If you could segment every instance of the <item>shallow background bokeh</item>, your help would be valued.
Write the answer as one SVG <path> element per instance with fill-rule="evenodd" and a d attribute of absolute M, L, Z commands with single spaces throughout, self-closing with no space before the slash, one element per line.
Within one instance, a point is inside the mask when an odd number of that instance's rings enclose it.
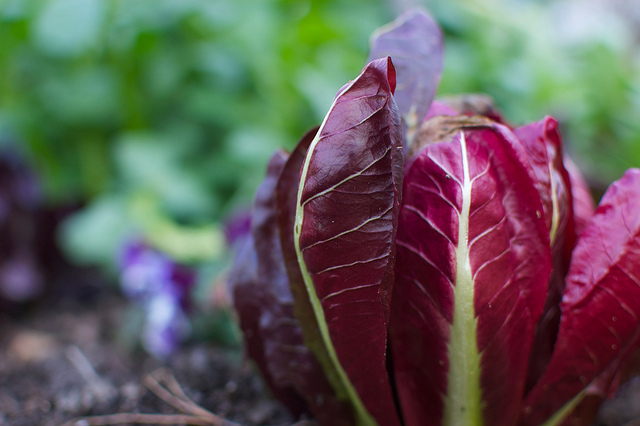
<path fill-rule="evenodd" d="M 305 131 L 321 121 L 336 91 L 364 67 L 371 32 L 411 6 L 422 4 L 432 12 L 445 33 L 445 67 L 439 93 L 483 92 L 492 96 L 509 121 L 518 124 L 552 115 L 560 121 L 567 150 L 581 167 L 597 194 L 628 167 L 640 166 L 640 11 L 631 0 L 449 0 L 413 1 L 170 0 L 1 0 L 0 5 L 0 138 L 3 146 L 19 151 L 33 168 L 42 188 L 42 208 L 65 210 L 55 234 L 65 256 L 77 265 L 99 265 L 106 273 L 118 271 L 118 255 L 129 239 L 139 237 L 174 260 L 198 268 L 201 294 L 207 294 L 230 258 L 223 225 L 249 208 L 253 194 L 263 176 L 269 156 L 278 147 L 291 148 Z"/>

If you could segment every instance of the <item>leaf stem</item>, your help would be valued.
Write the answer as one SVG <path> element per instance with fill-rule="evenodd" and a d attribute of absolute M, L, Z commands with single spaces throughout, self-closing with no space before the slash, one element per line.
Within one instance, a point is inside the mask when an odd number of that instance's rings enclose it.
<path fill-rule="evenodd" d="M 462 131 L 460 137 L 461 153 L 463 164 L 462 203 L 459 221 L 458 247 L 456 249 L 456 261 L 457 265 L 454 292 L 454 314 L 448 347 L 450 361 L 449 365 L 447 394 L 445 401 L 444 424 L 448 426 L 467 426 L 482 425 L 482 419 L 480 381 L 480 356 L 477 349 L 476 332 L 476 323 L 474 305 L 474 285 L 469 256 L 469 221 L 471 198 L 471 184 L 465 137 Z"/>
<path fill-rule="evenodd" d="M 556 426 L 561 424 L 565 419 L 580 403 L 584 398 L 586 389 L 583 390 L 556 412 L 544 423 L 540 426 Z"/>

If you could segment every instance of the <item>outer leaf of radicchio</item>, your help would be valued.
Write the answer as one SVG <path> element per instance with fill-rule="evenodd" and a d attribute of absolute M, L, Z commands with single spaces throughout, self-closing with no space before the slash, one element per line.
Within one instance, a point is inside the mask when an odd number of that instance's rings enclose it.
<path fill-rule="evenodd" d="M 551 360 L 543 375 L 525 399 L 522 424 L 527 425 L 540 424 L 562 408 L 568 409 L 577 404 L 586 393 L 585 389 L 599 380 L 602 374 L 612 377 L 614 369 L 609 367 L 617 365 L 638 347 L 640 340 L 640 214 L 640 169 L 631 169 L 607 190 L 593 216 L 583 230 L 574 250 L 561 305 L 561 322 L 557 340 Z"/>
<path fill-rule="evenodd" d="M 553 269 L 543 312 L 536 326 L 534 344 L 532 348 L 531 361 L 527 388 L 530 389 L 543 372 L 551 356 L 558 330 L 560 315 L 559 305 L 564 287 L 564 279 L 568 269 L 569 257 L 575 243 L 574 218 L 573 210 L 572 187 L 569 175 L 564 166 L 562 147 L 557 121 L 549 116 L 544 119 L 515 129 L 514 133 L 524 147 L 535 177 L 534 182 L 541 200 L 552 252 Z"/>
<path fill-rule="evenodd" d="M 301 173 L 294 232 L 296 251 L 305 286 L 326 351 L 353 405 L 357 424 L 399 425 L 386 367 L 387 330 L 391 295 L 394 278 L 395 250 L 394 240 L 397 228 L 403 165 L 400 119 L 392 94 L 395 86 L 395 72 L 389 57 L 371 62 L 356 79 L 340 90 L 315 138 L 311 143 Z"/>
<path fill-rule="evenodd" d="M 450 134 L 437 135 L 444 142 L 429 144 L 416 155 L 406 169 L 397 241 L 397 274 L 392 302 L 391 341 L 398 394 L 406 426 L 421 425 L 428 419 L 434 424 L 475 424 L 498 425 L 514 424 L 519 414 L 535 324 L 543 306 L 551 268 L 549 240 L 539 196 L 531 177 L 532 173 L 523 148 L 508 128 L 485 119 L 460 117 L 438 117 Z"/>
<path fill-rule="evenodd" d="M 275 191 L 277 181 L 288 155 L 280 150 L 270 160 L 267 176 L 257 192 L 252 218 L 252 234 L 238 253 L 230 281 L 233 291 L 235 306 L 240 318 L 248 355 L 255 360 L 274 395 L 286 405 L 295 416 L 309 411 L 320 421 L 347 426 L 352 423 L 348 406 L 337 399 L 318 362 L 312 352 L 304 345 L 300 326 L 293 313 L 293 301 L 280 245 L 280 236 L 277 224 Z"/>
<path fill-rule="evenodd" d="M 436 93 L 442 72 L 443 64 L 443 51 L 442 34 L 440 28 L 430 15 L 421 9 L 415 9 L 404 14 L 391 23 L 379 29 L 371 36 L 370 61 L 387 56 L 391 57 L 397 70 L 398 80 L 394 96 L 400 113 L 403 118 L 409 134 L 407 143 L 411 143 L 417 127 L 427 113 Z"/>

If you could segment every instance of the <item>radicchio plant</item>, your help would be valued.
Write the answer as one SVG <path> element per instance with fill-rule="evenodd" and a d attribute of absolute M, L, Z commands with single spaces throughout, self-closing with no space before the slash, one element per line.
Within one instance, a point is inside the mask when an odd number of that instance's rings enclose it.
<path fill-rule="evenodd" d="M 482 96 L 433 102 L 442 67 L 442 42 L 439 28 L 425 12 L 413 11 L 373 35 L 371 60 L 358 77 L 339 90 L 321 126 L 305 135 L 292 152 L 277 151 L 270 161 L 266 178 L 256 193 L 251 236 L 239 251 L 230 279 L 249 356 L 255 360 L 272 390 L 295 414 L 309 412 L 325 425 L 532 425 L 582 421 L 579 408 L 594 395 L 609 396 L 623 377 L 624 368 L 640 341 L 640 170 L 632 169 L 610 187 L 595 211 L 584 181 L 563 152 L 557 121 L 550 117 L 522 127 L 509 126 Z"/>

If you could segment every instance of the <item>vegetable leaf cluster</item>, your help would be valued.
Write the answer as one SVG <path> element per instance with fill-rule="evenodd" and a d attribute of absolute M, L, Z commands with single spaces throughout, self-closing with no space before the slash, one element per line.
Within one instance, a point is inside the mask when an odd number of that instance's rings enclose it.
<path fill-rule="evenodd" d="M 276 151 L 256 197 L 251 232 L 238 254 L 230 279 L 249 355 L 257 362 L 273 392 L 296 414 L 310 412 L 321 424 L 392 425 L 517 425 L 559 424 L 568 417 L 582 423 L 580 405 L 592 401 L 589 395 L 608 396 L 624 378 L 625 368 L 640 343 L 640 169 L 630 169 L 609 188 L 596 209 L 579 171 L 564 154 L 557 121 L 551 117 L 523 126 L 510 126 L 482 95 L 433 101 L 442 68 L 442 36 L 436 23 L 423 11 L 415 9 L 373 35 L 370 61 L 358 77 L 339 90 L 322 124 L 305 135 L 291 153 Z"/>

